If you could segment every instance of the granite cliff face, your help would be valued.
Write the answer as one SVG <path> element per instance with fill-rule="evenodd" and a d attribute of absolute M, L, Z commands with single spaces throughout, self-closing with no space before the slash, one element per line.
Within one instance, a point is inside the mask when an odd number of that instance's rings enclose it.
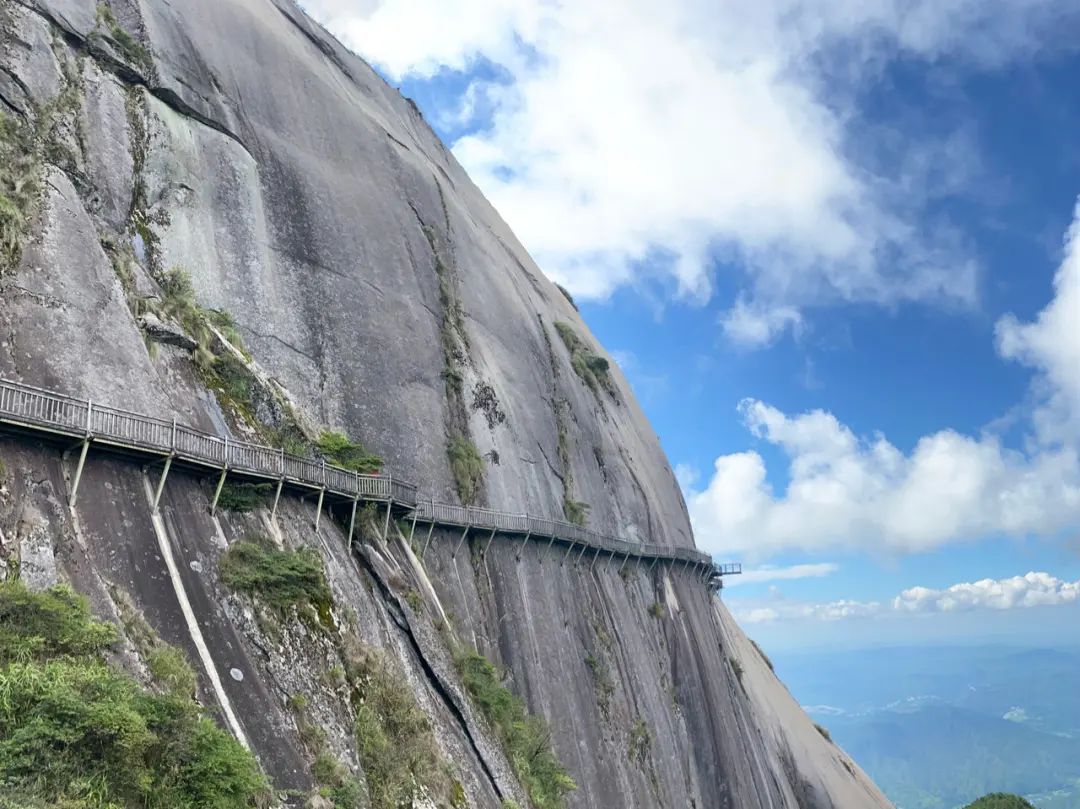
<path fill-rule="evenodd" d="M 610 364 L 567 298 L 548 281 L 412 105 L 287 0 L 36 0 L 0 0 L 0 109 L 4 111 L 7 197 L 0 271 L 0 376 L 239 437 L 314 437 L 322 427 L 346 431 L 435 498 L 551 517 L 586 516 L 590 527 L 631 539 L 689 548 L 694 540 L 672 469 L 617 366 Z M 341 650 L 302 622 L 268 628 L 250 603 L 222 588 L 215 563 L 227 545 L 257 532 L 283 547 L 319 549 L 334 596 L 334 624 L 388 656 L 430 720 L 463 806 L 491 807 L 528 801 L 495 735 L 469 702 L 447 648 L 447 636 L 475 647 L 506 669 L 508 686 L 551 724 L 555 749 L 578 786 L 566 802 L 575 807 L 878 807 L 888 802 L 850 760 L 817 733 L 725 611 L 698 581 L 662 569 L 567 563 L 552 549 L 475 536 L 454 556 L 460 535 L 436 530 L 423 562 L 395 523 L 386 542 L 373 535 L 351 556 L 339 521 L 325 519 L 313 530 L 313 503 L 285 497 L 278 512 L 207 513 L 212 483 L 184 473 L 169 478 L 159 516 L 150 508 L 152 469 L 91 454 L 74 509 L 67 508 L 73 463 L 54 447 L 0 435 L 6 478 L 0 491 L 0 551 L 36 586 L 64 579 L 89 596 L 97 614 L 121 621 L 133 611 L 200 665 L 200 698 L 251 747 L 278 787 L 305 792 L 312 788 L 312 750 L 301 725 L 323 726 L 327 746 L 360 777 L 349 700 L 326 680 Z M 199 307 L 229 313 L 246 352 L 243 402 L 196 363 L 181 318 L 156 306 L 177 267 L 189 274 Z M 481 476 L 452 468 L 453 444 L 482 459 Z M 126 666 L 142 671 L 136 642 L 125 649 Z M 296 717 L 296 694 L 304 695 L 306 719 Z"/>

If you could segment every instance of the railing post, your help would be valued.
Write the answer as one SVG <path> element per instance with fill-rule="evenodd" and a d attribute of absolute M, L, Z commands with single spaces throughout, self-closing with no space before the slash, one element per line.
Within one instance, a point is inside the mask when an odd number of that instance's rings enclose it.
<path fill-rule="evenodd" d="M 283 447 L 279 449 L 279 473 L 283 479 L 285 475 L 285 451 Z"/>
<path fill-rule="evenodd" d="M 87 403 L 87 411 L 85 431 L 88 437 L 91 431 L 92 405 L 92 400 L 88 398 Z"/>

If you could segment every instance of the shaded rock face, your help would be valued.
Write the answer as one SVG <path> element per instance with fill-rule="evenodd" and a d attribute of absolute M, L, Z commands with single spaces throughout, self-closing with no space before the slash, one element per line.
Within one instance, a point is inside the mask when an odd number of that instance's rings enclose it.
<path fill-rule="evenodd" d="M 694 539 L 671 467 L 616 365 L 591 383 L 556 324 L 578 337 L 580 350 L 606 357 L 568 300 L 548 281 L 412 105 L 287 0 L 111 0 L 108 8 L 82 0 L 0 0 L 0 110 L 33 129 L 40 195 L 26 214 L 23 248 L 0 272 L 0 375 L 219 432 L 262 440 L 262 410 L 292 414 L 305 429 L 339 428 L 384 458 L 388 467 L 442 501 L 459 497 L 446 446 L 457 436 L 485 459 L 475 504 L 557 518 L 585 504 L 589 527 L 631 539 L 688 547 Z M 313 502 L 285 497 L 274 521 L 266 508 L 244 515 L 207 513 L 214 483 L 179 471 L 170 476 L 157 517 L 150 507 L 157 471 L 90 454 L 75 509 L 67 509 L 74 463 L 56 448 L 3 437 L 0 448 L 7 478 L 0 489 L 0 550 L 46 585 L 57 575 L 88 595 L 99 614 L 122 620 L 120 604 L 131 602 L 163 639 L 184 649 L 200 670 L 200 698 L 253 749 L 279 788 L 309 790 L 312 754 L 289 698 L 302 693 L 335 754 L 360 776 L 348 696 L 326 683 L 339 652 L 300 624 L 270 633 L 248 603 L 222 588 L 215 563 L 229 543 L 258 532 L 284 547 L 314 546 L 324 558 L 338 623 L 393 660 L 424 711 L 469 806 L 498 807 L 506 799 L 528 804 L 500 747 L 461 689 L 440 624 L 505 667 L 510 688 L 551 723 L 555 749 L 578 785 L 567 805 L 579 807 L 874 807 L 888 804 L 856 766 L 820 737 L 764 666 L 732 662 L 750 654 L 744 636 L 701 584 L 673 571 L 565 558 L 557 546 L 443 532 L 394 525 L 385 543 L 372 534 L 350 555 L 341 513 L 313 528 Z M 231 314 L 270 404 L 246 418 L 206 387 L 178 325 L 142 310 L 174 266 L 190 274 L 199 306 Z"/>

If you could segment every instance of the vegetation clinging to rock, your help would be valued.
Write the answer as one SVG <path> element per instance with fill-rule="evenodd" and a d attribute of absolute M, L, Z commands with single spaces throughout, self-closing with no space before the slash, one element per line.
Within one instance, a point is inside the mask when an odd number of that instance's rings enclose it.
<path fill-rule="evenodd" d="M 0 113 L 0 274 L 17 266 L 27 239 L 28 222 L 41 189 L 41 161 L 35 145 L 36 138 L 34 128 L 28 123 Z"/>
<path fill-rule="evenodd" d="M 585 526 L 590 506 L 585 502 L 572 499 L 564 499 L 564 515 L 569 522 L 579 526 Z"/>
<path fill-rule="evenodd" d="M 327 430 L 322 432 L 316 445 L 319 450 L 330 462 L 344 468 L 364 474 L 378 473 L 384 463 L 381 458 L 369 452 L 360 444 L 352 441 L 342 432 Z"/>
<path fill-rule="evenodd" d="M 469 650 L 459 650 L 454 657 L 463 683 L 471 698 L 497 733 L 510 761 L 532 804 L 539 809 L 557 809 L 563 806 L 565 796 L 577 787 L 551 748 L 550 731 L 542 718 L 529 714 L 523 701 L 502 685 L 500 676 L 494 665 L 479 653 Z"/>
<path fill-rule="evenodd" d="M 41 593 L 31 593 L 18 581 L 0 583 L 0 738 L 0 782 L 9 805 L 110 809 L 119 806 L 227 809 L 267 805 L 271 792 L 253 756 L 228 734 L 218 728 L 189 697 L 178 690 L 156 695 L 141 688 L 132 678 L 105 665 L 102 653 L 118 638 L 114 626 L 92 619 L 85 601 L 63 586 Z"/>
<path fill-rule="evenodd" d="M 618 401 L 618 392 L 610 373 L 610 362 L 592 350 L 570 325 L 562 321 L 556 321 L 554 325 L 562 341 L 570 353 L 571 365 L 575 372 L 598 397 L 604 391 L 614 399 Z"/>
<path fill-rule="evenodd" d="M 253 511 L 257 508 L 266 504 L 269 494 L 273 488 L 273 484 L 226 483 L 222 486 L 217 505 L 224 510 L 242 513 Z"/>
<path fill-rule="evenodd" d="M 575 310 L 580 310 L 571 294 L 566 288 L 561 285 L 556 283 L 555 285 L 559 291 L 567 300 Z"/>
<path fill-rule="evenodd" d="M 106 36 L 116 45 L 117 51 L 124 60 L 146 72 L 152 71 L 153 62 L 149 51 L 120 25 L 108 3 L 99 3 L 97 7 L 96 26 L 90 37 L 101 37 L 103 28 Z"/>
<path fill-rule="evenodd" d="M 473 443 L 463 435 L 454 435 L 447 444 L 447 454 L 459 497 L 463 504 L 470 505 L 474 503 L 479 492 L 484 470 L 484 460 Z"/>
<path fill-rule="evenodd" d="M 231 589 L 262 601 L 282 611 L 307 605 L 323 609 L 332 602 L 332 596 L 324 574 L 322 561 L 317 552 L 309 547 L 297 551 L 279 550 L 270 546 L 267 541 L 248 539 L 233 543 L 221 558 L 219 565 L 222 582 Z"/>

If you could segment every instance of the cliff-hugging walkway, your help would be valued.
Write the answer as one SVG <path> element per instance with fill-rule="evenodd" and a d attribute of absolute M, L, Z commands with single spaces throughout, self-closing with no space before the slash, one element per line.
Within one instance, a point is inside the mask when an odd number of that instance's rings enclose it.
<path fill-rule="evenodd" d="M 436 526 L 458 528 L 462 531 L 454 553 L 473 531 L 487 536 L 489 542 L 498 534 L 565 547 L 564 560 L 574 553 L 608 554 L 609 558 L 652 566 L 658 563 L 696 577 L 713 589 L 720 586 L 722 576 L 742 572 L 739 564 L 716 565 L 709 556 L 696 550 L 632 542 L 601 534 L 565 521 L 442 503 L 419 495 L 417 486 L 387 474 L 362 474 L 269 447 L 219 437 L 176 423 L 109 407 L 0 378 L 0 425 L 10 430 L 73 442 L 69 450 L 79 453 L 71 488 L 71 502 L 76 500 L 82 473 L 90 448 L 163 464 L 154 500 L 155 509 L 171 468 L 213 470 L 219 475 L 211 509 L 215 508 L 227 476 L 276 484 L 273 511 L 284 491 L 317 494 L 316 524 L 320 518 L 325 500 L 351 503 L 349 535 L 351 543 L 358 504 L 372 502 L 386 505 L 386 526 L 394 509 L 411 521 L 413 532 L 418 522 L 429 526 L 424 551 Z"/>

